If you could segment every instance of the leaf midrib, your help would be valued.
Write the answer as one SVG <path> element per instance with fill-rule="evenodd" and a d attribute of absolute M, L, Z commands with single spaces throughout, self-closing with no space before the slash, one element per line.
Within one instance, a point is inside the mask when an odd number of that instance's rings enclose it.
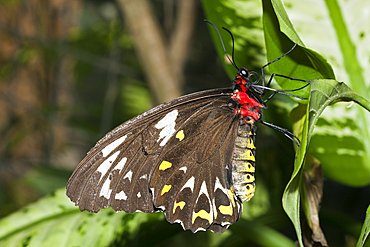
<path fill-rule="evenodd" d="M 358 92 L 365 93 L 366 86 L 365 81 L 363 75 L 363 69 L 357 57 L 356 47 L 353 43 L 350 35 L 347 29 L 347 26 L 340 8 L 339 4 L 337 0 L 325 0 L 330 17 L 332 21 L 332 24 L 336 33 L 339 46 L 343 56 L 343 64 L 349 79 L 348 85 L 350 85 L 353 91 Z M 367 151 L 370 151 L 370 133 L 368 128 L 362 128 L 362 132 L 367 136 L 363 140 Z M 360 117 L 359 120 L 365 123 L 368 121 L 364 111 L 359 110 L 358 113 Z M 362 96 L 368 97 L 368 95 L 364 95 Z"/>

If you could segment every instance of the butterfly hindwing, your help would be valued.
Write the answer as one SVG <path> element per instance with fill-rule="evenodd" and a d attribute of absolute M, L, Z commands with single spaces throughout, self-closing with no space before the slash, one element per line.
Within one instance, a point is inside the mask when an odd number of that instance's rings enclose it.
<path fill-rule="evenodd" d="M 80 209 L 95 212 L 110 206 L 117 211 L 133 212 L 137 211 L 154 212 L 160 209 L 166 211 L 167 219 L 171 222 L 182 222 L 184 229 L 191 229 L 195 231 L 201 229 L 214 228 L 218 231 L 218 225 L 235 222 L 239 217 L 241 206 L 228 191 L 231 185 L 231 174 L 226 166 L 230 164 L 236 132 L 237 125 L 231 104 L 236 104 L 230 99 L 231 89 L 218 89 L 205 91 L 184 96 L 158 106 L 122 124 L 102 138 L 81 162 L 71 177 L 67 185 L 67 194 Z M 171 197 L 175 200 L 170 204 L 160 203 L 162 195 L 170 192 L 169 187 L 164 187 L 166 182 L 172 183 L 172 191 L 179 190 Z M 176 165 L 178 172 L 161 178 L 160 173 L 168 167 L 169 163 L 163 163 L 167 158 Z M 220 217 L 220 205 L 232 205 L 232 210 L 228 209 L 226 216 L 234 217 Z M 212 219 L 204 223 L 205 211 Z M 193 187 L 193 192 L 189 194 L 189 187 Z M 184 208 L 185 215 L 178 210 Z M 181 201 L 187 202 L 186 208 Z M 192 186 L 192 175 L 194 182 Z"/>
<path fill-rule="evenodd" d="M 188 118 L 184 124 L 179 127 L 160 156 L 150 184 L 151 190 L 155 199 L 154 202 L 155 206 L 165 211 L 167 220 L 172 223 L 176 222 L 181 223 L 184 229 L 190 229 L 194 232 L 201 230 L 210 229 L 216 232 L 223 232 L 240 217 L 242 206 L 241 202 L 236 199 L 231 188 L 231 163 L 235 139 L 239 122 L 239 118 L 222 102 L 212 102 L 212 106 L 208 105 L 207 108 L 201 109 L 195 114 Z"/>

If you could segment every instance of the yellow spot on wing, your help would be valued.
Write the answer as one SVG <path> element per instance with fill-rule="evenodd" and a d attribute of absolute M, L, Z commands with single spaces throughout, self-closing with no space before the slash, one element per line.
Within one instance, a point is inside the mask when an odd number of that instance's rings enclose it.
<path fill-rule="evenodd" d="M 195 212 L 193 213 L 192 224 L 194 224 L 196 218 L 199 217 L 203 219 L 205 219 L 209 221 L 209 225 L 210 224 L 213 222 L 213 218 L 212 218 L 211 214 L 202 209 L 203 210 L 198 211 L 200 212 L 195 213 Z"/>
<path fill-rule="evenodd" d="M 229 196 L 231 200 L 233 207 L 235 207 L 234 194 L 231 190 L 228 190 L 229 194 Z"/>
<path fill-rule="evenodd" d="M 159 170 L 163 170 L 163 171 L 171 167 L 172 165 L 173 164 L 167 161 L 162 161 L 162 162 L 159 167 Z"/>
<path fill-rule="evenodd" d="M 219 207 L 220 212 L 225 215 L 230 215 L 230 217 L 233 213 L 233 209 L 231 205 L 227 206 L 221 205 Z"/>
<path fill-rule="evenodd" d="M 165 185 L 162 190 L 161 195 L 162 195 L 170 190 L 172 186 L 170 185 Z"/>
<path fill-rule="evenodd" d="M 185 136 L 184 137 L 184 132 L 185 131 L 181 130 L 176 134 L 176 138 L 178 138 L 180 142 L 181 141 L 183 140 Z"/>
<path fill-rule="evenodd" d="M 181 211 L 184 207 L 186 203 L 184 201 L 180 201 L 180 202 L 174 204 L 173 211 L 173 215 L 175 212 L 177 207 L 181 207 L 180 208 Z"/>

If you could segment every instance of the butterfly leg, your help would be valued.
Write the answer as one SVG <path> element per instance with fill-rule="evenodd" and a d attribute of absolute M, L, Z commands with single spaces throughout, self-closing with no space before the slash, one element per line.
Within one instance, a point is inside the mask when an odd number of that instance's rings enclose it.
<path fill-rule="evenodd" d="M 269 62 L 263 66 L 262 67 L 261 69 L 262 73 L 262 86 L 265 86 L 265 75 L 264 71 L 265 67 L 266 67 L 271 64 L 279 60 L 290 53 L 291 52 L 296 48 L 297 44 L 296 42 L 291 49 L 278 58 L 274 60 Z M 266 87 L 270 87 L 269 86 L 272 80 L 273 76 L 274 75 L 272 75 L 267 84 Z"/>
<path fill-rule="evenodd" d="M 283 128 L 267 122 L 261 121 L 263 120 L 259 120 L 257 121 L 277 131 L 281 132 L 285 136 L 292 141 L 299 147 L 300 145 L 300 141 L 298 137 L 286 129 Z"/>
<path fill-rule="evenodd" d="M 279 93 L 280 94 L 294 97 L 300 99 L 305 100 L 309 98 L 306 98 L 302 97 L 287 93 L 285 92 L 291 92 L 298 91 L 310 85 L 310 83 L 307 83 L 307 84 L 299 88 L 291 90 L 279 90 L 270 88 L 266 88 L 266 90 L 274 91 L 273 92 L 265 101 L 264 99 L 264 103 L 266 103 L 275 95 Z M 298 80 L 300 79 L 295 79 Z M 299 80 L 302 81 L 304 80 Z M 307 82 L 306 80 L 305 82 Z"/>
<path fill-rule="evenodd" d="M 262 87 L 263 87 L 266 87 L 264 91 L 263 89 L 262 97 L 266 92 L 266 88 L 268 88 L 270 85 L 272 81 L 275 76 L 281 77 L 286 79 L 294 81 L 298 81 L 307 82 L 308 84 L 301 88 L 293 90 L 280 90 L 276 92 L 273 93 L 266 102 L 277 93 L 283 92 L 286 91 L 296 91 L 301 89 L 309 85 L 309 81 L 301 79 L 298 79 L 294 78 L 279 74 L 273 73 L 269 79 L 266 85 L 266 86 L 265 85 L 265 76 L 264 69 L 269 65 L 279 60 L 290 53 L 292 50 L 296 48 L 297 44 L 295 43 L 291 49 L 285 53 L 280 57 L 268 63 L 261 68 L 262 74 Z"/>

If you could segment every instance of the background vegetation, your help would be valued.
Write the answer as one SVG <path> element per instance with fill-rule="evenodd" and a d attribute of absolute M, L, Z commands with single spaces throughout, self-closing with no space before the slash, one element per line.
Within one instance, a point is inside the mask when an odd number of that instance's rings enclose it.
<path fill-rule="evenodd" d="M 64 189 L 70 175 L 79 162 L 100 137 L 112 128 L 157 104 L 184 94 L 201 90 L 229 86 L 235 71 L 224 59 L 218 35 L 202 19 L 207 18 L 219 27 L 225 26 L 235 34 L 235 52 L 237 65 L 259 72 L 262 66 L 290 48 L 292 43 L 278 40 L 271 31 L 280 29 L 272 26 L 266 37 L 266 23 L 275 24 L 284 12 L 277 11 L 279 5 L 273 2 L 277 18 L 266 20 L 270 2 L 226 0 L 213 1 L 177 0 L 150 1 L 138 0 L 98 1 L 65 0 L 61 1 L 11 0 L 0 2 L 0 218 L 0 245 L 9 246 L 73 246 L 167 245 L 172 246 L 200 245 L 219 246 L 251 245 L 272 246 L 293 246 L 297 238 L 293 225 L 282 208 L 282 194 L 293 172 L 294 144 L 279 134 L 259 124 L 257 135 L 257 190 L 254 198 L 245 204 L 242 218 L 223 234 L 184 232 L 179 224 L 170 225 L 161 214 L 136 214 L 115 213 L 109 208 L 97 214 L 82 213 L 66 198 Z M 309 164 L 321 165 L 324 172 L 323 188 L 316 193 L 321 196 L 320 225 L 330 246 L 356 246 L 369 202 L 370 156 L 369 116 L 356 104 L 348 108 L 349 103 L 342 103 L 334 108 L 327 108 L 319 120 L 309 147 Z M 332 66 L 338 81 L 345 81 L 353 90 L 370 99 L 370 52 L 369 7 L 365 0 L 348 3 L 327 0 L 298 3 L 291 1 L 283 1 L 299 37 L 292 31 L 284 34 L 290 39 L 315 50 L 324 56 Z M 309 57 L 312 64 L 325 64 L 312 70 L 311 65 L 298 62 L 303 51 L 299 49 L 270 70 L 303 79 L 335 79 L 332 69 L 315 55 Z M 287 97 L 275 96 L 264 113 L 266 121 L 291 129 L 290 112 L 299 104 Z M 304 236 L 310 236 L 305 217 L 301 216 Z M 230 39 L 227 33 L 222 33 L 227 50 L 231 51 Z M 284 81 L 278 81 L 284 87 Z"/>

